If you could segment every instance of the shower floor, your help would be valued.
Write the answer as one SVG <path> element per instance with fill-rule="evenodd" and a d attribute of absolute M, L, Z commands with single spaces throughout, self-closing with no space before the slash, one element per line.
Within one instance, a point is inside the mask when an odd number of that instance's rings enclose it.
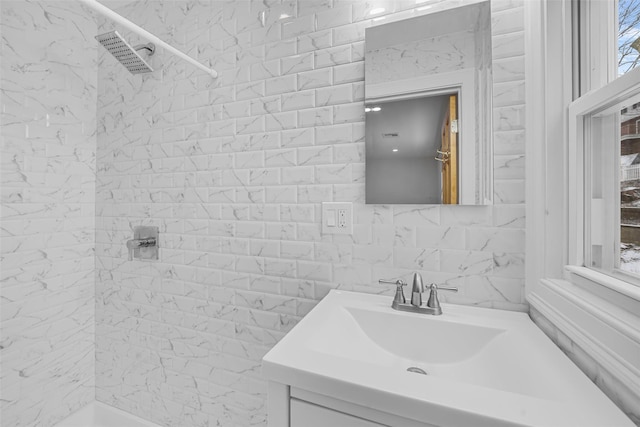
<path fill-rule="evenodd" d="M 54 426 L 55 427 L 160 427 L 158 425 L 123 411 L 100 402 L 92 402 Z"/>

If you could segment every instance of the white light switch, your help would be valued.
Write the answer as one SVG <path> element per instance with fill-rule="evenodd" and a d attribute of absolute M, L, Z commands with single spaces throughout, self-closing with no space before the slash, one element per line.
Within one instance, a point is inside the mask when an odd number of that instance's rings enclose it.
<path fill-rule="evenodd" d="M 326 225 L 329 227 L 335 227 L 336 225 L 336 211 L 334 210 L 328 210 L 327 213 L 326 221 Z"/>
<path fill-rule="evenodd" d="M 352 203 L 348 202 L 322 202 L 322 230 L 323 234 L 353 234 L 353 210 Z"/>

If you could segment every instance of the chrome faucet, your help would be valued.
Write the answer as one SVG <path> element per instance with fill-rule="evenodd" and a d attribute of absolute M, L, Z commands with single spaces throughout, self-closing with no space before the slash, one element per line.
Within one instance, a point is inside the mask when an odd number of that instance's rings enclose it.
<path fill-rule="evenodd" d="M 415 273 L 413 279 L 411 303 L 407 304 L 404 295 L 403 288 L 407 284 L 400 279 L 394 281 L 384 280 L 379 280 L 379 283 L 392 284 L 397 285 L 396 293 L 391 307 L 396 310 L 435 315 L 442 315 L 442 309 L 438 297 L 438 290 L 457 292 L 458 288 L 452 287 L 438 286 L 434 284 L 429 285 L 430 294 L 426 306 L 422 306 L 422 294 L 425 290 L 420 273 Z"/>

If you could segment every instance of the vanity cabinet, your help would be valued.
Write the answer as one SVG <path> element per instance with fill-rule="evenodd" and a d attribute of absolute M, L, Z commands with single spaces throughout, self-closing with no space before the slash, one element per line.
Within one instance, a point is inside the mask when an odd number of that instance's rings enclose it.
<path fill-rule="evenodd" d="M 365 406 L 295 387 L 268 381 L 268 427 L 377 427 L 392 426 L 415 427 L 435 427 L 434 425 L 423 423 L 394 414 L 383 412 L 376 409 L 375 401 L 368 402 L 370 406 Z"/>
<path fill-rule="evenodd" d="M 291 399 L 290 406 L 290 427 L 325 427 L 329 426 L 360 427 L 380 427 L 384 425 L 377 423 L 320 406 L 296 399 Z"/>

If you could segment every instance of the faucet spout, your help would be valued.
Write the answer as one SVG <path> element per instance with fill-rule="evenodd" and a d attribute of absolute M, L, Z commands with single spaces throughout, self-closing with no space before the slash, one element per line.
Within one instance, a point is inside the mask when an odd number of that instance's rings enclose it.
<path fill-rule="evenodd" d="M 422 294 L 425 290 L 422 279 L 421 275 L 418 273 L 414 273 L 412 289 L 411 304 L 416 307 L 420 307 L 422 304 Z"/>

